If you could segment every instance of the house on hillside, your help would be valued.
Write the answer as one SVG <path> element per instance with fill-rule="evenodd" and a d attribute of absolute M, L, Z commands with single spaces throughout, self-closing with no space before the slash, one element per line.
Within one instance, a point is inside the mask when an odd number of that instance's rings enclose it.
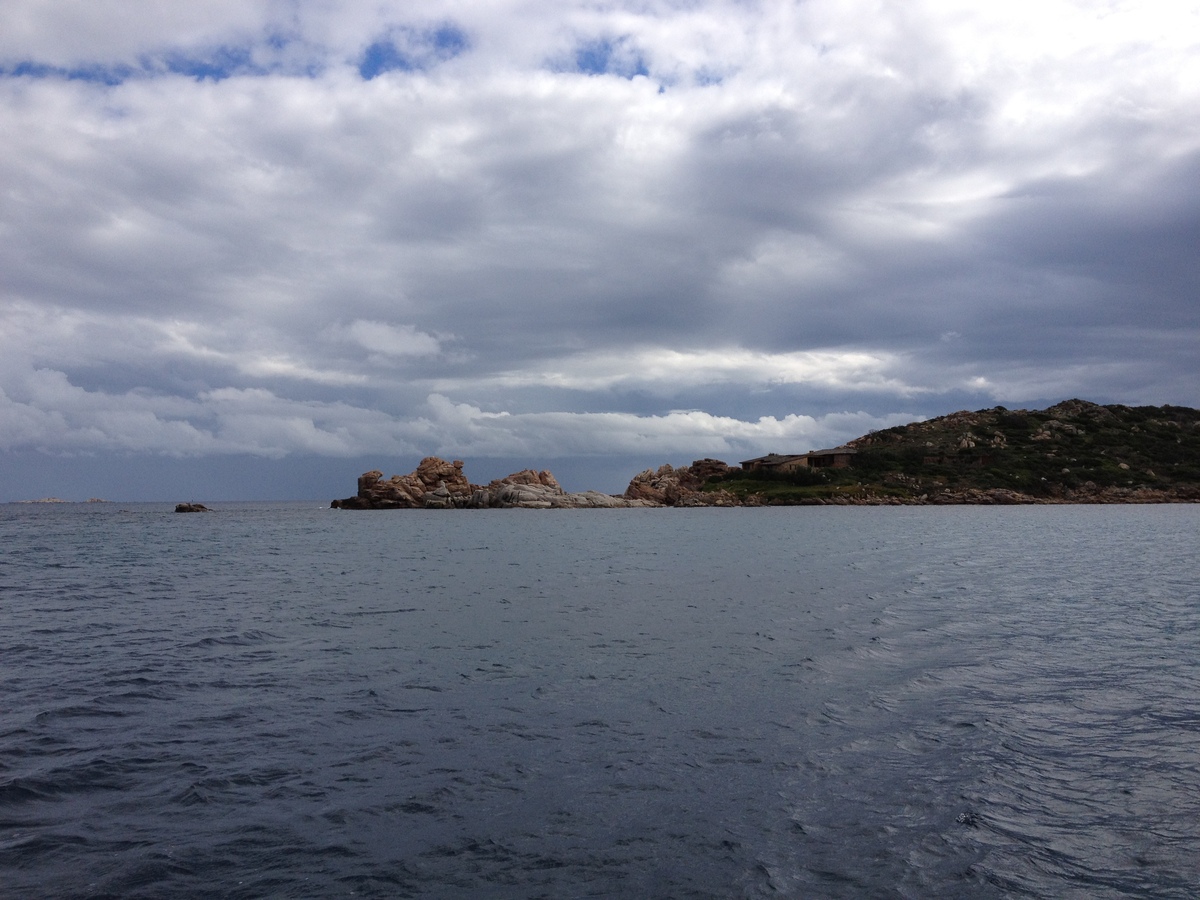
<path fill-rule="evenodd" d="M 784 473 L 793 472 L 802 468 L 846 468 L 852 465 L 856 450 L 847 446 L 829 449 L 810 451 L 809 453 L 788 455 L 772 453 L 753 459 L 740 462 L 741 468 L 746 471 L 757 471 Z"/>
<path fill-rule="evenodd" d="M 807 467 L 808 463 L 805 454 L 785 455 L 771 453 L 764 456 L 738 463 L 744 471 L 759 471 L 784 473 Z"/>
<path fill-rule="evenodd" d="M 807 465 L 816 468 L 830 467 L 835 468 L 846 468 L 852 466 L 856 450 L 848 447 L 839 447 L 830 449 L 812 451 L 806 455 Z"/>

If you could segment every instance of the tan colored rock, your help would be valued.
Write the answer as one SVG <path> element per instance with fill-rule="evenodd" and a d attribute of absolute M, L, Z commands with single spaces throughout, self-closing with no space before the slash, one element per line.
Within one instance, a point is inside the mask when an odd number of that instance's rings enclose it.
<path fill-rule="evenodd" d="M 360 476 L 357 496 L 331 502 L 331 507 L 342 509 L 453 509 L 520 508 L 539 509 L 562 508 L 623 508 L 660 505 L 656 503 L 622 498 L 591 491 L 575 494 L 566 493 L 553 474 L 547 470 L 527 469 L 496 480 L 485 486 L 472 485 L 463 473 L 463 462 L 458 460 L 450 462 L 437 457 L 425 457 L 414 472 L 407 475 L 395 475 L 385 481 L 380 470 L 373 470 Z"/>
<path fill-rule="evenodd" d="M 563 489 L 552 473 L 547 470 L 536 471 L 531 469 L 527 469 L 511 474 L 502 479 L 495 480 L 488 486 L 497 485 L 502 483 L 520 485 L 535 485 L 552 489 L 562 493 Z"/>
<path fill-rule="evenodd" d="M 709 478 L 729 473 L 733 469 L 722 461 L 713 459 L 695 460 L 691 466 L 675 468 L 668 464 L 660 467 L 656 470 L 647 469 L 634 477 L 624 493 L 625 499 L 670 506 L 716 506 L 741 505 L 728 491 L 706 492 L 700 490 Z"/>
<path fill-rule="evenodd" d="M 537 482 L 519 481 L 511 482 L 506 479 L 501 479 L 489 485 L 492 507 L 552 508 L 554 501 L 564 494 L 560 486 L 551 487 Z"/>
<path fill-rule="evenodd" d="M 626 499 L 664 503 L 666 498 L 665 491 L 656 482 L 656 474 L 654 470 L 648 469 L 634 476 L 623 495 Z"/>
<path fill-rule="evenodd" d="M 694 460 L 689 468 L 691 473 L 698 481 L 701 486 L 711 478 L 726 475 L 735 469 L 720 459 L 705 458 L 700 460 Z"/>
<path fill-rule="evenodd" d="M 464 462 L 460 460 L 449 462 L 437 457 L 427 457 L 422 460 L 413 474 L 424 485 L 428 488 L 435 488 L 444 482 L 448 490 L 452 493 L 471 493 L 471 485 L 463 473 Z"/>

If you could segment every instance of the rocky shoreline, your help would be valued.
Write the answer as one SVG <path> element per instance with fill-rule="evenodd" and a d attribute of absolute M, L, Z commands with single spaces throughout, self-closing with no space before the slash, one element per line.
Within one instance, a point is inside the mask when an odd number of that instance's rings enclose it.
<path fill-rule="evenodd" d="M 464 462 L 427 457 L 409 475 L 395 475 L 385 480 L 381 471 L 373 470 L 359 476 L 357 495 L 332 501 L 331 508 L 357 510 L 402 509 L 570 509 L 657 508 L 672 506 L 734 506 L 747 505 L 729 492 L 700 490 L 709 477 L 730 471 L 730 467 L 718 460 L 699 460 L 689 467 L 674 468 L 668 465 L 636 475 L 626 492 L 620 496 L 591 491 L 573 493 L 565 491 L 550 471 L 527 469 L 483 485 L 472 484 L 463 473 Z"/>
<path fill-rule="evenodd" d="M 382 472 L 376 469 L 359 476 L 356 496 L 331 501 L 331 508 L 353 510 L 414 509 L 602 509 L 690 507 L 756 507 L 776 505 L 851 506 L 1147 504 L 1200 502 L 1200 489 L 1167 489 L 1084 486 L 1056 497 L 1040 497 L 1004 489 L 942 489 L 910 498 L 884 494 L 867 487 L 849 490 L 835 496 L 780 500 L 756 495 L 740 496 L 726 490 L 702 490 L 706 482 L 739 471 L 718 459 L 702 459 L 682 468 L 666 465 L 636 474 L 623 495 L 609 495 L 596 491 L 566 492 L 550 471 L 527 469 L 483 485 L 472 484 L 463 473 L 464 462 L 427 457 L 409 475 L 395 475 L 385 480 Z"/>
<path fill-rule="evenodd" d="M 716 459 L 702 459 L 678 468 L 668 465 L 636 474 L 621 496 L 597 492 L 567 493 L 549 471 L 527 469 L 483 485 L 471 484 L 463 473 L 463 463 L 427 456 L 412 473 L 387 479 L 376 469 L 359 477 L 357 495 L 332 502 L 339 509 L 411 509 L 752 507 L 772 505 L 1024 505 L 1200 503 L 1200 410 L 1173 406 L 1153 407 L 1103 406 L 1073 398 L 1043 410 L 1010 410 L 1003 407 L 956 413 L 873 432 L 831 450 L 788 455 L 774 453 L 733 466 Z"/>
<path fill-rule="evenodd" d="M 1200 489 L 1195 490 L 1136 488 L 1083 488 L 1054 497 L 1035 496 L 1004 489 L 990 489 L 944 490 L 911 498 L 896 497 L 867 490 L 857 494 L 849 493 L 842 496 L 778 502 L 744 503 L 740 505 L 934 506 L 963 505 L 1096 505 L 1141 504 L 1200 503 Z"/>

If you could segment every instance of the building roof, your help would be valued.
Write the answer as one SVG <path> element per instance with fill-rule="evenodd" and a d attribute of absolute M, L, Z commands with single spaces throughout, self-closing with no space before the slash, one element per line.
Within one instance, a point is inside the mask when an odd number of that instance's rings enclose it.
<path fill-rule="evenodd" d="M 744 468 L 748 466 L 757 465 L 768 465 L 766 466 L 780 465 L 786 462 L 803 458 L 807 454 L 783 454 L 771 453 L 764 456 L 740 462 L 739 465 Z"/>
<path fill-rule="evenodd" d="M 840 455 L 848 455 L 857 453 L 856 448 L 842 447 L 814 450 L 801 454 L 784 454 L 772 453 L 749 460 L 742 461 L 738 464 L 743 468 L 758 466 L 764 466 L 769 467 L 782 465 L 786 463 L 807 458 Z"/>

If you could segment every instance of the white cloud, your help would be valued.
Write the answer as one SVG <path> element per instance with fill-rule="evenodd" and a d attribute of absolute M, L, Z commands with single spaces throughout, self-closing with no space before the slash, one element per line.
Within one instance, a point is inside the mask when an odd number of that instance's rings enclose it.
<path fill-rule="evenodd" d="M 139 391 L 116 395 L 84 390 L 69 383 L 64 373 L 39 368 L 21 384 L 23 397 L 15 398 L 5 392 L 0 394 L 0 449 L 36 449 L 60 452 L 135 451 L 189 455 L 221 450 L 213 436 L 190 422 L 188 417 L 200 411 L 176 398 L 151 396 Z"/>
<path fill-rule="evenodd" d="M 693 410 L 670 412 L 664 415 L 642 416 L 625 413 L 489 413 L 468 404 L 454 403 L 439 394 L 429 396 L 430 418 L 420 424 L 439 435 L 440 447 L 450 456 L 528 456 L 534 458 L 593 455 L 732 456 L 783 449 L 807 451 L 831 444 L 838 444 L 864 433 L 914 420 L 915 415 L 902 413 L 879 417 L 861 413 L 845 413 L 816 417 L 794 414 L 778 418 L 769 416 L 750 421 Z"/>
<path fill-rule="evenodd" d="M 112 59 L 127 60 L 164 45 L 174 46 L 234 40 L 259 33 L 271 19 L 272 8 L 284 13 L 284 6 L 272 0 L 212 0 L 183 4 L 167 0 L 56 0 L 52 4 L 33 0 L 11 0 L 5 4 L 5 27 L 0 34 L 0 52 L 3 56 L 47 61 L 58 66 Z"/>
<path fill-rule="evenodd" d="M 670 392 L 685 388 L 715 384 L 766 385 L 817 385 L 851 392 L 871 390 L 885 391 L 896 396 L 907 396 L 929 390 L 911 385 L 892 374 L 903 368 L 902 360 L 893 354 L 834 350 L 824 350 L 783 353 L 756 352 L 740 348 L 683 351 L 659 347 L 631 347 L 600 352 L 582 352 L 565 358 L 537 361 L 533 366 L 478 379 L 476 383 L 507 387 L 541 386 L 587 391 L 637 388 Z M 440 389 L 469 386 L 449 380 L 434 385 Z"/>
<path fill-rule="evenodd" d="M 441 352 L 441 344 L 437 337 L 418 331 L 413 325 L 402 325 L 396 326 L 381 322 L 356 320 L 345 329 L 347 336 L 369 351 L 386 356 L 435 356 Z"/>
<path fill-rule="evenodd" d="M 491 412 L 435 394 L 428 396 L 424 415 L 403 419 L 342 403 L 288 400 L 263 389 L 217 389 L 187 402 L 137 391 L 120 394 L 84 390 L 70 384 L 63 373 L 40 369 L 27 383 L 23 402 L 0 392 L 0 449 L 43 449 L 61 452 L 100 451 L 145 452 L 182 456 L 213 454 L 247 454 L 276 458 L 297 454 L 348 456 L 370 453 L 494 457 L 523 455 L 538 459 L 615 454 L 709 455 L 751 453 L 763 448 L 795 447 L 837 443 L 871 430 L 914 419 L 910 412 L 876 416 L 860 413 L 808 416 L 763 417 L 750 421 L 693 410 L 646 416 L 626 413 L 525 413 Z"/>

